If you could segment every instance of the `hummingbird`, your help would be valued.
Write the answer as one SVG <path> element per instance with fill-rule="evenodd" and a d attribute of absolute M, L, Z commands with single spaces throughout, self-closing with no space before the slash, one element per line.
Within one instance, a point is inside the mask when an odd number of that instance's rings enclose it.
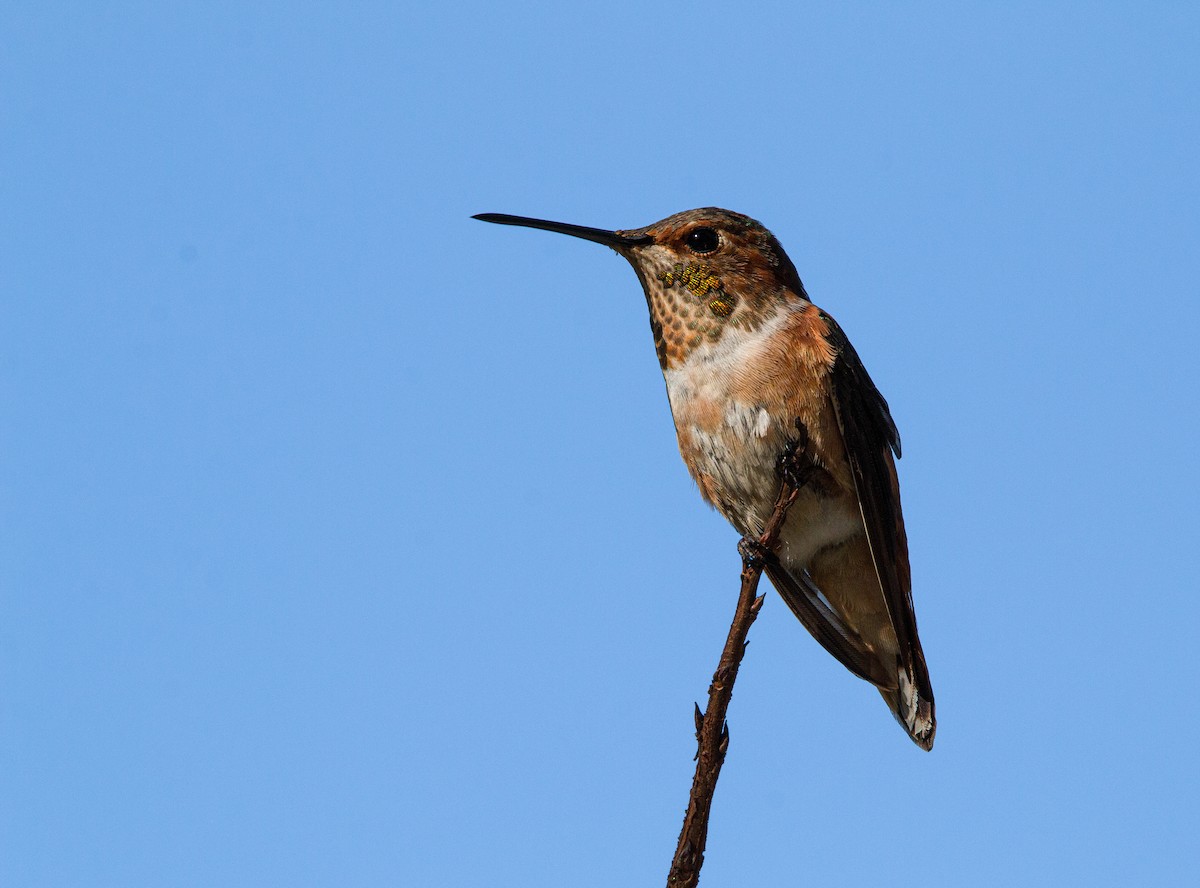
<path fill-rule="evenodd" d="M 934 699 L 913 608 L 909 559 L 895 461 L 901 454 L 900 438 L 886 403 L 836 320 L 811 302 L 795 267 L 776 238 L 758 221 L 723 208 L 701 208 L 678 213 L 640 229 L 608 230 L 492 212 L 473 216 L 481 221 L 547 230 L 607 245 L 630 262 L 644 290 L 657 357 L 663 373 L 681 455 L 702 496 L 746 538 L 757 539 L 773 510 L 779 487 L 779 459 L 803 438 L 805 456 L 814 470 L 785 517 L 777 553 L 765 560 L 765 571 L 781 597 L 815 639 L 853 674 L 875 685 L 898 722 L 920 748 L 932 749 L 936 727 Z"/>

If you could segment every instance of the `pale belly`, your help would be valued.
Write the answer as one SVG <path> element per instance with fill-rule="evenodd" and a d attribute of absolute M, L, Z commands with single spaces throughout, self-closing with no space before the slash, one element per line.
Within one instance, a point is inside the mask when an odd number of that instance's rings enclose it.
<path fill-rule="evenodd" d="M 749 424 L 741 417 L 746 413 L 735 405 L 726 411 L 726 417 L 720 428 L 708 432 L 694 426 L 677 428 L 681 452 L 703 495 L 744 535 L 760 535 L 773 509 L 780 486 L 778 459 L 790 444 L 787 425 L 773 423 L 764 411 L 759 411 L 761 418 Z M 853 494 L 838 487 L 813 487 L 803 490 L 790 508 L 780 539 L 780 555 L 785 564 L 798 569 L 807 567 L 813 555 L 823 549 L 843 542 L 863 532 L 857 501 Z"/>
<path fill-rule="evenodd" d="M 833 411 L 823 391 L 806 388 L 784 368 L 768 363 L 772 358 L 767 329 L 755 335 L 729 329 L 716 344 L 697 348 L 684 365 L 663 371 L 682 455 L 704 498 L 717 508 L 741 534 L 758 536 L 772 512 L 779 488 L 778 460 L 798 436 L 796 419 L 803 421 L 808 437 L 808 455 L 827 471 L 822 483 L 805 489 L 791 507 L 781 538 L 781 558 L 789 567 L 806 568 L 814 553 L 864 532 Z M 772 330 L 787 322 L 791 315 L 782 312 L 772 323 Z"/>

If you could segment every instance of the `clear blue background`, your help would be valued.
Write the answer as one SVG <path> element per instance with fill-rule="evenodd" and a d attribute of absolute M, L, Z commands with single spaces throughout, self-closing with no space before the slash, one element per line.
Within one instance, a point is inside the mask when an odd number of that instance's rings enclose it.
<path fill-rule="evenodd" d="M 736 535 L 699 500 L 679 458 L 638 284 L 626 263 L 596 244 L 470 221 L 476 211 L 520 213 L 604 227 L 636 227 L 691 206 L 722 205 L 761 218 L 784 242 L 816 302 L 840 319 L 892 406 L 906 445 L 901 470 L 920 624 L 940 710 L 937 749 L 924 755 L 903 736 L 874 692 L 818 649 L 772 592 L 756 627 L 731 711 L 732 748 L 717 795 L 703 885 L 1184 885 L 1199 873 L 1197 395 L 1200 277 L 1200 14 L 1194 4 L 543 4 L 5 4 L 0 14 L 0 472 L 4 520 L 0 542 L 0 882 L 7 886 L 662 885 L 693 771 L 692 701 L 703 698 L 737 595 Z"/>

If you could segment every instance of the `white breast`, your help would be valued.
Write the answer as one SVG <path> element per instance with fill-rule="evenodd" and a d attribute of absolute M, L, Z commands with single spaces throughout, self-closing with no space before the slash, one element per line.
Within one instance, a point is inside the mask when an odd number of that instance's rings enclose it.
<path fill-rule="evenodd" d="M 794 434 L 794 417 L 775 417 L 758 401 L 732 395 L 737 371 L 755 362 L 765 340 L 787 317 L 784 310 L 753 333 L 729 326 L 716 343 L 705 343 L 693 351 L 682 366 L 663 371 L 682 453 L 699 486 L 741 534 L 759 534 L 772 510 L 779 485 L 776 463 Z M 819 495 L 806 490 L 791 508 L 782 538 L 783 560 L 803 567 L 817 550 L 861 532 L 861 520 L 853 497 Z"/>

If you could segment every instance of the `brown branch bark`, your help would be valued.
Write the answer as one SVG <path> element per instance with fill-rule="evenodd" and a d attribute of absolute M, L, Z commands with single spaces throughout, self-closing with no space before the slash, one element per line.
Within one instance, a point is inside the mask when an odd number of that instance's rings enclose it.
<path fill-rule="evenodd" d="M 800 465 L 807 441 L 804 428 L 797 422 L 801 437 L 800 443 L 781 458 L 782 483 L 772 514 L 758 539 L 743 538 L 738 546 L 743 562 L 740 593 L 731 627 L 709 689 L 708 706 L 703 714 L 696 705 L 695 713 L 698 748 L 695 773 L 683 825 L 667 881 L 668 888 L 692 888 L 697 884 L 704 857 L 710 811 L 717 781 L 729 745 L 729 733 L 726 716 L 737 674 L 745 651 L 748 632 L 762 606 L 763 597 L 756 594 L 766 557 L 775 550 L 787 511 L 801 489 L 817 468 L 812 464 Z"/>

